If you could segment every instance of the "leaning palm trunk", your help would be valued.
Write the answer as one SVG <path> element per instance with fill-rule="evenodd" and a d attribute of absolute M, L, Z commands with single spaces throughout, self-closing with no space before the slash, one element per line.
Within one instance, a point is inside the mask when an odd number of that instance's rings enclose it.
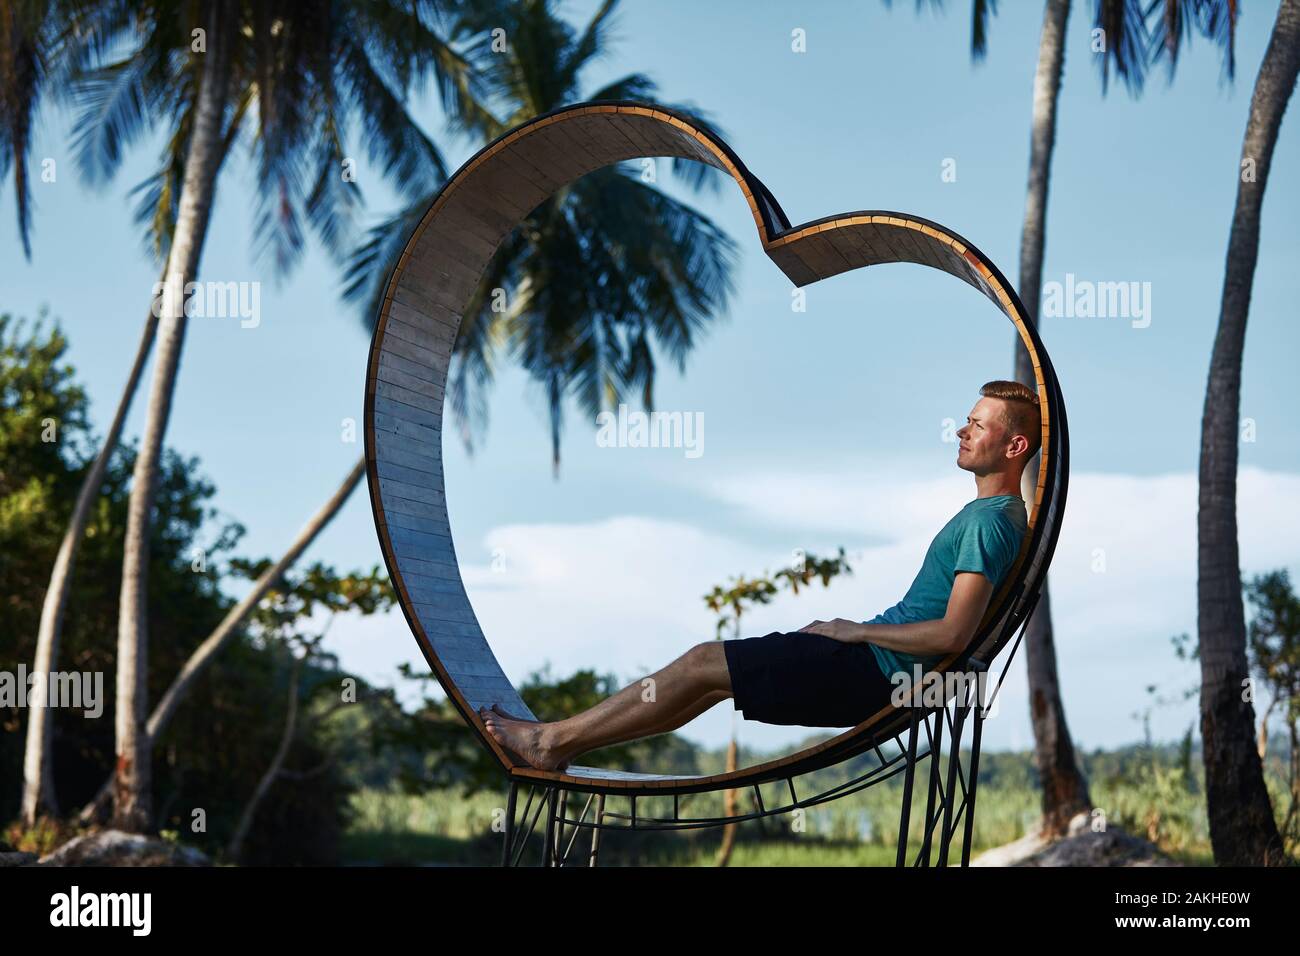
<path fill-rule="evenodd" d="M 149 395 L 143 439 L 134 467 L 126 527 L 118 629 L 115 726 L 116 750 L 114 798 L 114 826 L 129 832 L 141 832 L 151 824 L 151 773 L 149 740 L 143 724 L 147 703 L 148 651 L 147 609 L 150 526 L 165 432 L 177 376 L 186 323 L 184 310 L 185 286 L 195 278 L 206 233 L 222 151 L 223 124 L 230 77 L 230 45 L 226 36 L 228 4 L 219 2 L 212 5 L 201 77 L 201 84 L 162 293 L 156 362 Z"/>
<path fill-rule="evenodd" d="M 1236 514 L 1239 412 L 1242 357 L 1250 296 L 1258 252 L 1261 206 L 1281 121 L 1296 82 L 1300 55 L 1300 0 L 1283 0 L 1255 85 L 1244 142 L 1235 208 L 1229 237 L 1220 315 L 1211 358 L 1203 413 L 1199 471 L 1198 530 L 1198 632 L 1201 669 L 1201 720 L 1210 836 L 1216 862 L 1222 865 L 1267 865 L 1283 863 L 1282 847 L 1254 739 L 1254 706 L 1247 690 L 1249 677 L 1239 560 Z"/>
<path fill-rule="evenodd" d="M 1257 738 L 1257 749 L 1261 762 L 1266 760 L 1268 745 L 1268 728 L 1270 719 L 1278 699 L 1275 695 L 1270 701 L 1260 719 Z"/>
<path fill-rule="evenodd" d="M 239 862 L 244 843 L 259 805 L 280 773 L 297 730 L 298 686 L 302 662 L 294 656 L 288 681 L 288 696 L 286 717 L 280 742 L 270 764 L 260 779 L 242 813 L 235 830 L 227 845 L 227 857 L 232 862 Z"/>
<path fill-rule="evenodd" d="M 716 867 L 724 867 L 729 864 L 734 847 L 738 823 L 724 824 L 722 841 L 714 862 Z M 726 773 L 732 773 L 738 769 L 738 745 L 735 730 L 735 722 L 733 713 L 733 730 L 726 754 Z M 724 791 L 724 804 L 723 815 L 728 818 L 736 816 L 738 812 L 737 790 L 729 789 Z"/>
<path fill-rule="evenodd" d="M 289 697 L 281 740 L 271 761 L 242 812 L 234 833 L 228 842 L 226 852 L 228 860 L 233 863 L 240 862 L 244 846 L 257 811 L 272 785 L 280 778 L 302 781 L 324 772 L 335 764 L 335 755 L 331 755 L 312 769 L 305 771 L 290 771 L 283 767 L 297 735 L 308 733 L 314 724 L 324 722 L 337 711 L 352 704 L 344 700 L 338 700 L 314 715 L 300 706 L 298 690 L 303 668 L 324 636 L 323 632 L 319 637 L 305 643 L 302 657 L 293 657 L 289 679 Z"/>
<path fill-rule="evenodd" d="M 258 578 L 249 592 L 227 615 L 207 639 L 194 651 L 160 701 L 148 721 L 147 732 L 151 742 L 158 739 L 181 701 L 202 672 L 261 600 L 276 584 L 347 501 L 365 471 L 365 462 L 363 458 L 358 460 L 340 486 L 326 503 L 301 530 L 287 552 L 271 567 Z"/>
<path fill-rule="evenodd" d="M 192 653 L 149 717 L 146 729 L 150 749 L 160 737 L 177 708 L 202 673 L 249 615 L 342 508 L 366 471 L 364 458 L 358 460 L 337 490 L 301 530 L 285 554 L 256 580 L 248 593 L 230 610 L 217 627 Z M 109 777 L 95 798 L 80 811 L 81 822 L 87 822 L 100 816 L 112 795 L 113 778 Z"/>
<path fill-rule="evenodd" d="M 57 666 L 63 623 L 77 553 L 91 514 L 91 507 L 99 494 L 108 462 L 116 450 L 124 424 L 153 344 L 158 323 L 158 316 L 150 309 L 130 374 L 102 446 L 83 482 L 54 564 L 45 596 L 38 631 L 33 673 L 50 674 Z M 32 826 L 41 812 L 57 814 L 58 806 L 54 790 L 51 757 L 53 723 L 49 707 L 43 696 L 31 703 L 28 715 L 21 814 L 24 825 Z"/>
<path fill-rule="evenodd" d="M 1026 626 L 1026 661 L 1032 725 L 1035 738 L 1036 761 L 1042 783 L 1042 834 L 1050 837 L 1064 834 L 1072 816 L 1091 807 L 1086 781 L 1078 769 L 1059 689 L 1048 586 L 1046 578 L 1039 601 Z M 1031 322 L 1037 325 L 1045 242 L 1045 222 L 1051 159 L 1055 135 L 1057 103 L 1063 73 L 1065 32 L 1070 10 L 1070 0 L 1049 0 L 1046 6 L 1034 85 L 1030 167 L 1021 246 L 1019 291 Z M 1036 389 L 1037 384 L 1029 354 L 1017 335 L 1015 365 L 1016 379 Z M 1038 455 L 1026 466 L 1022 478 L 1022 496 L 1032 504 L 1037 489 Z"/>

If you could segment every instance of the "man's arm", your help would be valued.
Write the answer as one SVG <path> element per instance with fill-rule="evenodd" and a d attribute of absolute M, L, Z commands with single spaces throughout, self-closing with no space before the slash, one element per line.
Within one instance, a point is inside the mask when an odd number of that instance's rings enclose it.
<path fill-rule="evenodd" d="M 799 630 L 849 642 L 870 642 L 885 648 L 924 656 L 952 653 L 963 649 L 973 636 L 992 596 L 993 590 L 992 582 L 984 574 L 976 572 L 957 572 L 944 618 L 904 624 L 875 623 L 867 624 L 838 619 L 828 622 L 815 622 Z"/>

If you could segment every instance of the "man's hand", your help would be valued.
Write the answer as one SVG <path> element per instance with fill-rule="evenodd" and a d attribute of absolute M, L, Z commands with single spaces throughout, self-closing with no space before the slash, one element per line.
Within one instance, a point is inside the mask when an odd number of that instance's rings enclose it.
<path fill-rule="evenodd" d="M 820 635 L 848 643 L 858 642 L 862 628 L 859 623 L 837 618 L 828 622 L 817 620 L 799 629 L 797 631 Z"/>
<path fill-rule="evenodd" d="M 868 624 L 837 618 L 831 621 L 814 621 L 798 631 L 824 636 L 846 643 L 872 643 L 887 649 L 922 655 L 945 655 L 963 650 L 971 639 L 990 601 L 993 589 L 990 581 L 983 573 L 957 572 L 945 616 L 937 619 L 899 624 L 878 623 Z"/>

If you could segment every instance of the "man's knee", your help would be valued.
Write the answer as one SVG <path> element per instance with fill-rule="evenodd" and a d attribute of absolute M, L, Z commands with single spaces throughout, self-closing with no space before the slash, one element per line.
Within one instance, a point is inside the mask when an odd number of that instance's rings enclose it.
<path fill-rule="evenodd" d="M 725 652 L 722 641 L 714 640 L 699 643 L 690 648 L 683 657 L 692 669 L 709 678 L 709 682 L 712 687 L 723 689 L 730 686 Z"/>
<path fill-rule="evenodd" d="M 697 665 L 707 665 L 715 663 L 719 660 L 724 658 L 721 641 L 703 641 L 688 649 L 684 656 L 690 663 Z"/>

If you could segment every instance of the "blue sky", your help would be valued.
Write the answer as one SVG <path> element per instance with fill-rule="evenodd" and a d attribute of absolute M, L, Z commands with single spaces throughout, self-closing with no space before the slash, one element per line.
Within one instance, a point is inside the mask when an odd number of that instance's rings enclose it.
<path fill-rule="evenodd" d="M 902 597 L 934 532 L 975 493 L 942 434 L 944 419 L 963 420 L 984 381 L 1012 375 L 1012 328 L 988 302 L 948 276 L 905 264 L 850 274 L 809 288 L 806 312 L 792 312 L 789 283 L 762 254 L 742 195 L 733 187 L 693 197 L 659 166 L 663 188 L 695 203 L 741 245 L 736 295 L 691 356 L 684 376 L 660 363 L 658 408 L 704 414 L 704 454 L 688 459 L 681 449 L 597 448 L 594 425 L 569 408 L 559 481 L 551 479 L 547 418 L 539 393 L 511 368 L 497 380 L 486 443 L 471 459 L 451 437 L 445 447 L 450 514 L 470 598 L 507 672 L 517 679 L 548 662 L 560 673 L 591 665 L 630 681 L 714 633 L 702 595 L 734 574 L 776 570 L 796 548 L 849 551 L 854 575 L 754 612 L 745 634 L 794 629 L 816 618 L 867 619 Z M 1045 279 L 1150 282 L 1151 325 L 1114 318 L 1045 318 L 1041 327 L 1069 408 L 1073 466 L 1069 506 L 1051 580 L 1061 678 L 1072 734 L 1087 748 L 1134 741 L 1150 683 L 1169 695 L 1198 681 L 1196 671 L 1174 659 L 1169 636 L 1195 630 L 1195 482 L 1205 378 L 1217 317 L 1242 133 L 1275 4 L 1248 4 L 1241 17 L 1235 85 L 1221 84 L 1219 55 L 1197 37 L 1169 87 L 1162 67 L 1136 102 L 1117 84 L 1104 99 L 1089 47 L 1090 3 L 1072 12 L 1049 209 Z M 610 55 L 583 75 L 585 92 L 632 71 L 650 74 L 667 102 L 689 101 L 711 113 L 745 163 L 771 189 L 795 224 L 852 209 L 890 208 L 931 218 L 968 237 L 1016 281 L 1041 4 L 1002 4 L 984 65 L 970 65 L 966 4 L 940 15 L 901 3 L 746 4 L 744 17 L 724 5 L 628 2 L 620 12 Z M 246 553 L 277 555 L 342 478 L 361 449 L 341 439 L 343 419 L 360 419 L 367 340 L 357 310 L 340 302 L 341 269 L 316 247 L 283 285 L 250 253 L 251 178 L 242 158 L 224 170 L 201 272 L 209 280 L 264 282 L 258 327 L 223 318 L 191 321 L 167 442 L 200 460 L 219 490 L 218 507 L 247 525 Z M 0 199 L 0 309 L 31 316 L 44 304 L 66 329 L 99 426 L 106 424 L 128 368 L 158 269 L 143 253 L 126 191 L 150 171 L 159 141 L 136 147 L 116 181 L 96 192 L 78 182 L 63 114 L 44 115 L 34 156 L 56 160 L 57 181 L 37 184 L 32 262 L 21 259 L 8 183 Z M 1298 575 L 1300 427 L 1293 415 L 1300 249 L 1299 131 L 1293 115 L 1283 125 L 1266 200 L 1244 361 L 1242 415 L 1256 420 L 1256 441 L 1241 444 L 1240 512 L 1243 573 L 1288 566 Z M 344 666 L 387 684 L 418 652 L 399 612 L 380 620 L 337 622 L 329 637 Z M 364 486 L 309 554 L 345 569 L 380 561 Z M 1000 714 L 986 726 L 986 747 L 1030 745 L 1022 654 L 1011 669 Z M 455 168 L 479 145 L 446 137 L 438 107 L 425 99 L 417 112 Z M 1196 722 L 1195 702 L 1157 710 L 1153 734 L 1171 739 Z M 718 745 L 731 727 L 730 707 L 717 707 L 686 729 L 691 738 Z M 374 217 L 393 211 L 393 194 L 363 160 L 358 177 Z M 742 741 L 760 747 L 789 746 L 803 732 L 744 723 Z M 596 3 L 561 5 L 571 22 L 585 23 Z M 807 53 L 791 52 L 791 30 L 806 30 Z M 956 182 L 942 181 L 944 161 L 955 160 Z M 127 426 L 140 433 L 143 400 Z"/>

